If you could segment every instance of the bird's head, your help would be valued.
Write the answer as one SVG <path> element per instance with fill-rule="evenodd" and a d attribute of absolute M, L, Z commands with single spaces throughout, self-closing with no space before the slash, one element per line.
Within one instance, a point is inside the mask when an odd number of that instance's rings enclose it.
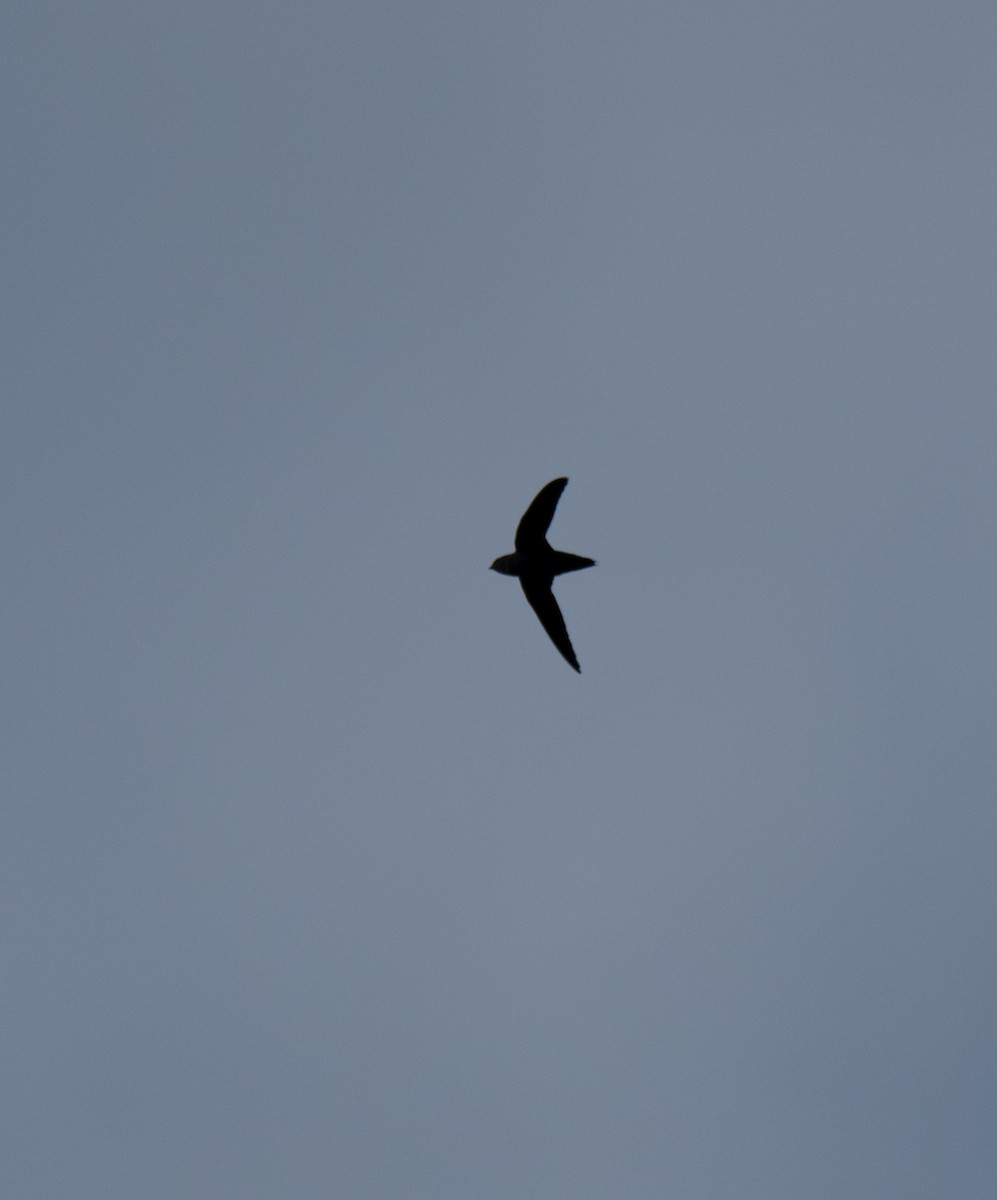
<path fill-rule="evenodd" d="M 518 564 L 518 557 L 515 553 L 498 557 L 491 565 L 490 569 L 502 574 L 516 577 L 519 573 Z"/>

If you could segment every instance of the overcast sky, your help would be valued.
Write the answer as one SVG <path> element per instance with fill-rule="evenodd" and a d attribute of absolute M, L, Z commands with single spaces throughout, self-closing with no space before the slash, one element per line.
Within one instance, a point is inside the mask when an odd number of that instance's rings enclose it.
<path fill-rule="evenodd" d="M 5 711 L 0 738 L 1 1192 L 17 1200 L 987 1200 L 997 1194 L 997 241 L 997 9 L 991 0 L 412 2 L 35 1 L 11 6 L 2 41 L 2 653 Z M 539 487 L 567 474 L 551 544 L 599 561 L 556 585 L 583 674 L 559 658 L 513 580 L 488 571 Z"/>

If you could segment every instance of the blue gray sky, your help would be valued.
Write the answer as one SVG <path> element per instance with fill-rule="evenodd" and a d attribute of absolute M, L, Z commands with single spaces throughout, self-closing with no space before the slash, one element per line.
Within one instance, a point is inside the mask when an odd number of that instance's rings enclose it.
<path fill-rule="evenodd" d="M 933 1200 L 997 1195 L 997 736 L 997 286 L 997 7 L 987 2 L 529 3 L 36 3 L 10 9 L 2 45 L 3 636 L 2 815 L 2 1193 L 22 1200 L 551 1200 Z M 540 485 L 569 475 L 550 540 L 600 563 L 556 585 L 584 674 L 576 676 L 551 646 L 515 583 L 487 571 Z"/>

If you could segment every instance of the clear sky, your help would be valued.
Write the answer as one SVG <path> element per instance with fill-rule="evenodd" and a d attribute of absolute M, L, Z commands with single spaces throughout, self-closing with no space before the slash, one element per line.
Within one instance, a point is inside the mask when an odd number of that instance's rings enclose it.
<path fill-rule="evenodd" d="M 1 49 L 3 439 L 0 1011 L 2 1056 L 0 1192 L 17 1200 L 927 1200 L 997 1196 L 997 240 L 997 7 L 990 1 L 465 3 L 33 2 L 9 6 Z M 600 564 L 555 585 L 584 673 L 560 659 L 513 581 L 489 571 L 537 489 L 569 475 L 550 541 Z"/>

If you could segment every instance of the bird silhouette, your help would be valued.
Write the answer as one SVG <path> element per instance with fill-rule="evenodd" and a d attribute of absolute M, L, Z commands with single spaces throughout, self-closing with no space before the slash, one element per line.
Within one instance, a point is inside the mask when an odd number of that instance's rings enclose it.
<path fill-rule="evenodd" d="M 565 476 L 551 481 L 541 489 L 522 516 L 515 534 L 515 552 L 497 558 L 489 568 L 502 574 L 518 577 L 525 596 L 554 645 L 576 672 L 581 670 L 570 640 L 564 620 L 552 590 L 553 579 L 558 575 L 596 565 L 593 559 L 555 550 L 548 544 L 546 536 L 561 495 L 568 482 Z"/>

